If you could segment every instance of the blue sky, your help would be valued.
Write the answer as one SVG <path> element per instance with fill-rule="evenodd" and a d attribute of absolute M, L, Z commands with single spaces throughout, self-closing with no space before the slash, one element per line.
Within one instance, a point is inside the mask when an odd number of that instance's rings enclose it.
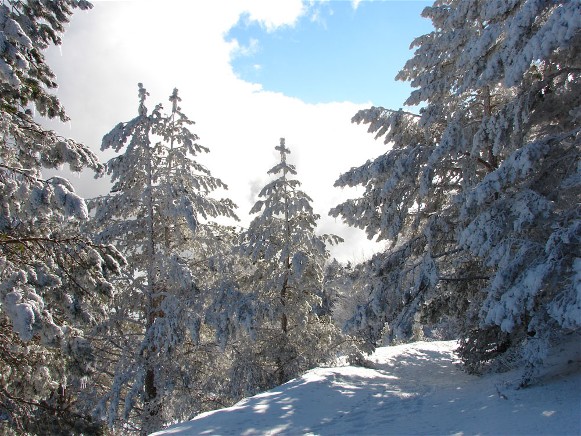
<path fill-rule="evenodd" d="M 309 14 L 301 16 L 294 26 L 283 26 L 273 31 L 244 15 L 225 37 L 237 40 L 241 47 L 232 60 L 232 66 L 236 74 L 243 80 L 260 83 L 264 90 L 280 92 L 292 97 L 296 97 L 308 103 L 316 103 L 336 101 L 367 102 L 397 109 L 401 107 L 410 90 L 407 84 L 393 81 L 394 77 L 412 54 L 408 47 L 414 38 L 430 31 L 431 23 L 419 15 L 429 1 L 362 1 L 356 7 L 349 1 L 316 2 Z"/>

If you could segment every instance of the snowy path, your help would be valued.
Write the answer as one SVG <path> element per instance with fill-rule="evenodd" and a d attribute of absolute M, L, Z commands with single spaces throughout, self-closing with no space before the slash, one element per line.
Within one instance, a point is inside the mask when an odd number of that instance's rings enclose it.
<path fill-rule="evenodd" d="M 380 348 L 371 356 L 375 369 L 355 367 L 318 368 L 275 389 L 244 400 L 232 407 L 202 414 L 191 421 L 177 425 L 157 434 L 174 435 L 264 435 L 285 434 L 289 435 L 310 434 L 322 435 L 461 434 L 522 434 L 581 435 L 581 373 L 577 354 L 569 366 L 570 374 L 553 377 L 531 388 L 519 390 L 506 387 L 508 382 L 514 382 L 518 375 L 509 373 L 482 377 L 471 376 L 457 369 L 453 352 L 456 342 L 419 342 L 393 347 Z"/>

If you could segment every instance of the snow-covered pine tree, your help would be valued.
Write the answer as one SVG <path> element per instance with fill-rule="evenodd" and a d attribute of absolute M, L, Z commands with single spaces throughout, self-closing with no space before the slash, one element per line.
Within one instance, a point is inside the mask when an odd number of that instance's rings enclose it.
<path fill-rule="evenodd" d="M 0 432 L 34 433 L 41 434 L 94 432 L 99 428 L 87 415 L 88 411 L 77 401 L 83 377 L 91 376 L 93 352 L 85 337 L 87 330 L 106 317 L 106 308 L 113 291 L 109 275 L 118 270 L 124 259 L 111 247 L 95 245 L 79 232 L 79 223 L 88 218 L 86 203 L 75 192 L 70 182 L 58 175 L 45 180 L 42 169 L 57 169 L 66 163 L 75 172 L 87 167 L 99 173 L 103 168 L 93 153 L 83 145 L 45 129 L 34 120 L 32 113 L 64 121 L 68 119 L 62 106 L 51 90 L 56 88 L 55 76 L 45 61 L 43 51 L 50 44 L 60 44 L 64 26 L 75 8 L 88 9 L 91 3 L 76 0 L 34 1 L 16 1 L 6 0 L 0 6 L 0 336 Z"/>
<path fill-rule="evenodd" d="M 114 426 L 123 400 L 121 425 L 126 419 L 143 433 L 149 433 L 175 417 L 172 410 L 164 410 L 162 404 L 169 404 L 178 396 L 187 402 L 190 396 L 179 389 L 191 390 L 196 380 L 198 368 L 192 364 L 193 356 L 183 357 L 184 348 L 193 347 L 199 338 L 203 307 L 203 284 L 193 274 L 191 264 L 196 255 L 197 239 L 206 246 L 211 243 L 212 227 L 207 220 L 221 216 L 235 218 L 234 205 L 229 199 L 215 199 L 209 194 L 227 186 L 194 158 L 210 150 L 197 143 L 198 137 L 190 130 L 193 123 L 180 109 L 177 89 L 170 95 L 171 111 L 166 116 L 159 104 L 149 114 L 145 104 L 148 91 L 139 83 L 139 116 L 128 122 L 119 124 L 103 138 L 102 149 L 125 150 L 106 164 L 107 173 L 111 175 L 113 186 L 109 195 L 91 201 L 90 206 L 95 209 L 94 223 L 99 230 L 96 240 L 114 243 L 126 256 L 130 267 L 126 291 L 120 299 L 119 315 L 108 331 L 117 338 L 114 344 L 120 352 L 112 388 L 102 405 L 107 407 L 110 425 Z M 129 415 L 136 410 L 139 416 Z M 180 383 L 187 379 L 186 386 Z"/>
<path fill-rule="evenodd" d="M 581 19 L 581 2 L 563 1 L 544 3 L 519 1 L 508 6 L 497 0 L 491 4 L 467 5 L 468 8 L 479 6 L 479 13 L 486 26 L 480 37 L 470 48 L 469 59 L 479 55 L 483 58 L 464 80 L 466 87 L 482 86 L 490 88 L 499 81 L 514 94 L 510 101 L 492 111 L 474 144 L 474 149 L 488 147 L 501 158 L 497 169 L 459 197 L 462 230 L 459 236 L 461 246 L 493 268 L 479 315 L 479 324 L 463 344 L 462 351 L 470 358 L 470 350 L 482 343 L 482 332 L 499 329 L 511 348 L 520 348 L 530 370 L 542 359 L 552 340 L 581 325 L 581 295 L 579 254 L 581 250 L 581 210 L 580 206 L 581 160 Z M 531 375 L 529 370 L 522 380 L 526 384 Z M 460 68 L 470 62 L 464 57 Z"/>
<path fill-rule="evenodd" d="M 375 108 L 361 111 L 353 118 L 353 122 L 370 124 L 369 131 L 392 147 L 388 152 L 374 160 L 341 176 L 335 186 L 365 185 L 364 198 L 348 201 L 330 211 L 333 216 L 343 215 L 347 223 L 365 229 L 369 236 L 392 241 L 391 249 L 369 261 L 369 269 L 375 277 L 371 284 L 375 289 L 371 302 L 361 307 L 349 328 L 361 328 L 366 340 L 374 343 L 387 333 L 387 340 L 408 338 L 412 336 L 421 307 L 436 294 L 449 295 L 447 301 L 454 317 L 456 308 L 463 308 L 466 301 L 475 299 L 474 290 L 482 286 L 487 276 L 486 268 L 472 257 L 459 250 L 455 238 L 451 237 L 457 229 L 458 213 L 454 198 L 463 187 L 483 177 L 497 165 L 497 158 L 489 148 L 471 155 L 470 145 L 487 111 L 511 97 L 501 86 L 493 89 L 459 91 L 462 75 L 455 70 L 453 61 L 465 53 L 467 41 L 477 36 L 481 26 L 474 16 L 468 15 L 467 22 L 445 21 L 452 8 L 443 7 L 425 9 L 424 16 L 432 11 L 435 32 L 416 39 L 412 45 L 417 47 L 416 53 L 399 74 L 397 78 L 408 80 L 416 87 L 406 103 L 412 105 L 424 102 L 430 96 L 429 104 L 419 114 Z M 457 31 L 445 36 L 441 29 L 446 23 Z M 447 290 L 435 292 L 437 288 Z"/>
<path fill-rule="evenodd" d="M 367 230 L 369 235 L 394 241 L 394 248 L 370 261 L 375 272 L 373 300 L 359 311 L 351 326 L 372 331 L 371 340 L 378 340 L 386 321 L 393 331 L 403 324 L 406 335 L 421 313 L 432 321 L 448 316 L 460 320 L 461 353 L 470 370 L 479 370 L 511 349 L 532 363 L 538 361 L 550 338 L 579 327 L 581 305 L 579 271 L 580 98 L 579 65 L 581 4 L 577 1 L 536 2 L 524 0 L 505 1 L 445 0 L 425 9 L 423 15 L 433 21 L 434 31 L 413 41 L 417 51 L 397 77 L 416 86 L 406 104 L 426 104 L 419 116 L 376 108 L 357 113 L 353 121 L 371 124 L 368 128 L 393 146 L 385 155 L 345 174 L 337 182 L 338 186 L 366 185 L 365 196 L 334 208 L 331 213 Z"/>
<path fill-rule="evenodd" d="M 257 214 L 241 237 L 241 252 L 251 260 L 252 264 L 246 282 L 241 285 L 251 296 L 255 309 L 250 313 L 253 317 L 254 339 L 249 345 L 248 353 L 241 353 L 235 361 L 233 383 L 245 387 L 246 392 L 268 388 L 284 382 L 328 358 L 339 334 L 328 316 L 317 316 L 321 302 L 324 266 L 329 255 L 325 244 L 340 242 L 340 237 L 316 234 L 316 222 L 319 216 L 313 212 L 310 197 L 300 189 L 300 181 L 289 177 L 297 174 L 294 166 L 286 161 L 290 151 L 281 137 L 280 144 L 274 148 L 280 153 L 280 162 L 267 172 L 277 177 L 262 188 L 259 199 L 251 210 L 251 214 Z M 252 376 L 255 380 L 242 380 Z"/>

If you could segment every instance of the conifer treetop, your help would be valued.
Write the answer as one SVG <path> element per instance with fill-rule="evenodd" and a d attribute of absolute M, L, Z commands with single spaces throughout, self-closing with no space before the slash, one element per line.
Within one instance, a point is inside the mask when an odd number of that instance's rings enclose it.
<path fill-rule="evenodd" d="M 281 159 L 280 163 L 276 165 L 268 171 L 268 174 L 277 174 L 281 172 L 283 173 L 283 179 L 286 179 L 286 174 L 289 173 L 293 175 L 297 174 L 295 166 L 291 164 L 287 163 L 287 155 L 291 153 L 290 149 L 285 145 L 285 138 L 280 138 L 280 144 L 274 148 L 280 152 Z"/>

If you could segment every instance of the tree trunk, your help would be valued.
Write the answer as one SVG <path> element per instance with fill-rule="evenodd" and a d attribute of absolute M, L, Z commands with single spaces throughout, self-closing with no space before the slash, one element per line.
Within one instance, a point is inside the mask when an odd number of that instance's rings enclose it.
<path fill-rule="evenodd" d="M 283 310 L 280 322 L 280 326 L 282 334 L 281 353 L 284 353 L 287 345 L 288 321 L 286 313 L 286 305 L 289 276 L 291 267 L 290 254 L 290 243 L 291 231 L 289 217 L 288 194 L 286 184 L 284 186 L 284 198 L 285 236 L 285 242 L 286 256 L 284 266 L 285 269 L 283 285 L 280 293 L 282 310 Z M 277 360 L 278 372 L 278 384 L 280 385 L 286 381 L 286 377 L 283 359 L 279 352 L 279 356 Z M 281 160 L 284 164 L 286 161 L 285 154 L 281 150 Z M 283 173 L 283 182 L 286 182 L 286 177 L 287 171 L 285 166 Z M 280 145 L 284 147 L 285 140 L 281 137 L 280 141 Z"/>
<path fill-rule="evenodd" d="M 146 319 L 146 326 L 145 333 L 146 337 L 153 326 L 157 317 L 160 316 L 159 300 L 155 295 L 155 252 L 154 227 L 153 182 L 153 171 L 151 163 L 151 154 L 149 136 L 149 129 L 144 137 L 144 144 L 146 155 L 146 165 L 147 183 L 145 199 L 147 211 L 147 230 L 148 234 L 147 255 L 147 285 L 146 293 L 147 297 L 146 311 L 145 315 Z M 155 374 L 154 364 L 152 357 L 156 353 L 156 348 L 154 344 L 146 344 L 144 356 L 145 360 L 144 364 L 146 373 L 144 383 L 144 407 L 142 419 L 142 427 L 140 433 L 145 435 L 161 428 L 161 404 L 158 399 Z"/>

